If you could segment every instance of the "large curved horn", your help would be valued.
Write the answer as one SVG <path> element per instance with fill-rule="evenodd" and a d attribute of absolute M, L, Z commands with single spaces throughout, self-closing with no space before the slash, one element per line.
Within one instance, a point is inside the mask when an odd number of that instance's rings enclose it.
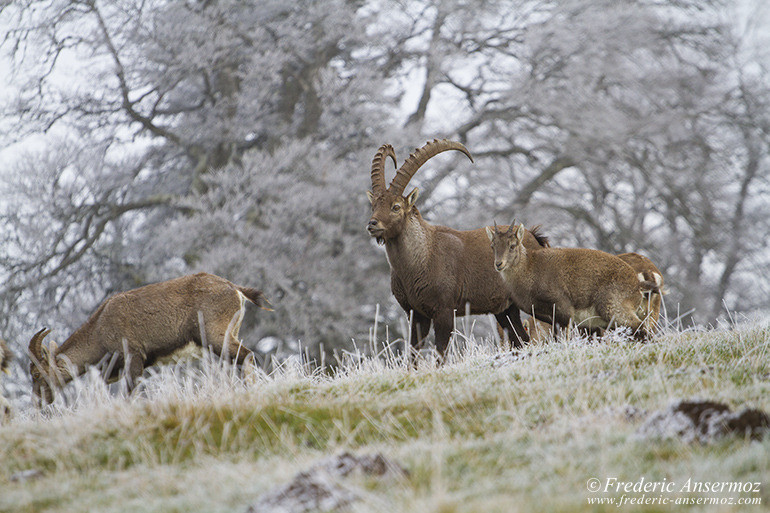
<path fill-rule="evenodd" d="M 416 149 L 402 165 L 390 185 L 389 189 L 396 194 L 402 195 L 408 183 L 417 170 L 431 158 L 439 153 L 450 150 L 457 150 L 463 152 L 473 163 L 473 157 L 467 148 L 459 142 L 450 141 L 445 139 L 441 140 L 434 139 L 433 141 L 426 143 L 423 147 Z"/>
<path fill-rule="evenodd" d="M 397 166 L 395 151 L 390 144 L 384 144 L 379 149 L 373 158 L 371 171 L 372 187 L 372 192 L 375 196 L 380 194 L 386 190 L 386 184 L 384 174 L 384 165 L 387 157 L 391 157 L 395 166 Z"/>
<path fill-rule="evenodd" d="M 52 331 L 47 328 L 43 328 L 34 335 L 30 341 L 29 346 L 29 351 L 32 356 L 39 362 L 43 362 L 42 347 L 42 342 L 45 337 Z"/>
<path fill-rule="evenodd" d="M 8 349 L 6 341 L 0 338 L 0 371 L 10 375 L 10 362 L 13 356 L 9 349 Z"/>

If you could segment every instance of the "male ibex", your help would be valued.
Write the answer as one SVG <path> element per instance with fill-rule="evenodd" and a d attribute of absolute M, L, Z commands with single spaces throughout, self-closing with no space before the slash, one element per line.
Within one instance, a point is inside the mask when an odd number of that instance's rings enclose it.
<path fill-rule="evenodd" d="M 134 385 L 146 367 L 192 342 L 210 348 L 216 353 L 241 363 L 253 354 L 238 341 L 238 334 L 244 313 L 246 299 L 260 307 L 265 299 L 263 293 L 257 289 L 238 286 L 223 278 L 205 273 L 198 273 L 115 294 L 104 301 L 84 324 L 79 328 L 58 348 L 53 342 L 47 350 L 41 343 L 50 330 L 43 328 L 31 338 L 29 349 L 32 360 L 30 367 L 34 395 L 46 404 L 53 401 L 53 387 L 59 387 L 110 355 L 117 360 L 114 373 L 105 378 L 115 379 L 122 368 L 126 369 L 129 388 Z"/>
<path fill-rule="evenodd" d="M 0 339 L 0 373 L 9 374 L 10 363 L 12 358 L 12 355 L 5 340 Z M 4 423 L 11 418 L 11 405 L 2 394 L 2 389 L 0 389 L 0 424 Z"/>
<path fill-rule="evenodd" d="M 494 267 L 504 278 L 518 303 L 525 311 L 532 312 L 538 319 L 551 323 L 567 326 L 571 320 L 579 326 L 589 330 L 626 326 L 632 329 L 636 338 L 643 340 L 650 336 L 638 315 L 643 312 L 643 292 L 659 292 L 658 284 L 648 281 L 640 282 L 634 269 L 618 257 L 597 250 L 577 248 L 544 248 L 533 250 L 525 247 L 521 242 L 526 233 L 522 224 L 516 227 L 513 223 L 509 229 L 502 231 L 496 226 L 486 228 L 494 253 Z"/>
<path fill-rule="evenodd" d="M 516 348 L 529 339 L 521 323 L 519 308 L 513 304 L 511 291 L 499 274 L 492 269 L 493 253 L 485 239 L 483 229 L 460 231 L 430 224 L 424 220 L 415 205 L 419 189 L 414 189 L 406 196 L 402 196 L 407 184 L 418 169 L 433 156 L 448 150 L 462 151 L 472 161 L 472 155 L 461 143 L 444 140 L 435 140 L 414 151 L 397 171 L 392 183 L 386 187 L 384 172 L 385 159 L 389 156 L 397 166 L 393 147 L 387 144 L 380 147 L 373 160 L 371 172 L 372 190 L 367 192 L 372 208 L 372 215 L 366 227 L 370 235 L 385 246 L 391 270 L 391 289 L 396 299 L 408 315 L 412 314 L 411 344 L 418 349 L 433 323 L 437 350 L 443 356 L 448 344 L 453 327 L 455 315 L 476 314 L 492 313 Z M 538 233 L 525 231 L 523 244 L 532 248 L 547 245 L 547 239 Z"/>

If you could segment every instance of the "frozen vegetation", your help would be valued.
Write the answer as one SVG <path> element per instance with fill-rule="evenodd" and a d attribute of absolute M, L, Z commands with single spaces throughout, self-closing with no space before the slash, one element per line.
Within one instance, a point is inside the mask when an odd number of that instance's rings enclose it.
<path fill-rule="evenodd" d="M 94 375 L 72 383 L 66 401 L 60 398 L 43 414 L 23 408 L 10 425 L 0 428 L 0 512 L 245 511 L 256 504 L 268 504 L 280 489 L 297 489 L 293 484 L 309 469 L 338 468 L 355 455 L 383 454 L 403 471 L 373 475 L 363 472 L 325 474 L 352 511 L 394 512 L 555 511 L 617 511 L 616 505 L 590 505 L 590 498 L 621 498 L 624 490 L 590 493 L 587 484 L 594 477 L 602 483 L 664 480 L 677 483 L 676 491 L 646 495 L 675 498 L 722 497 L 770 501 L 767 477 L 770 471 L 770 437 L 730 434 L 699 442 L 674 436 L 649 436 L 642 426 L 677 400 L 709 399 L 739 410 L 749 407 L 770 411 L 770 325 L 766 320 L 707 331 L 668 329 L 652 343 L 640 344 L 618 335 L 598 342 L 572 337 L 528 345 L 521 354 L 500 353 L 490 340 L 459 336 L 446 364 L 438 368 L 429 354 L 413 370 L 404 358 L 385 350 L 376 355 L 344 353 L 334 369 L 314 370 L 293 359 L 269 375 L 242 376 L 216 361 L 161 367 L 129 397 L 112 393 Z M 759 492 L 713 493 L 679 491 L 686 482 L 763 482 Z M 746 506 L 721 504 L 713 511 L 746 511 Z M 653 505 L 633 510 L 658 511 L 663 507 Z"/>

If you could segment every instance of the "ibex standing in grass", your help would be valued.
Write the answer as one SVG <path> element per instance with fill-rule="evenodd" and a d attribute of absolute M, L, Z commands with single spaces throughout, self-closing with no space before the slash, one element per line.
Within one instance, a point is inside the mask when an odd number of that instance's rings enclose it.
<path fill-rule="evenodd" d="M 632 329 L 636 338 L 643 340 L 650 337 L 639 315 L 643 310 L 643 292 L 659 292 L 658 284 L 649 281 L 640 282 L 634 269 L 618 257 L 597 250 L 576 248 L 546 248 L 531 250 L 521 243 L 525 233 L 523 225 L 512 226 L 503 232 L 498 227 L 486 228 L 494 253 L 494 267 L 504 278 L 515 298 L 525 311 L 532 312 L 540 320 L 565 326 L 572 320 L 580 327 L 590 330 L 626 326 Z"/>
<path fill-rule="evenodd" d="M 47 350 L 41 343 L 50 330 L 43 328 L 31 338 L 29 349 L 32 362 L 30 366 L 34 395 L 47 404 L 53 401 L 53 387 L 59 387 L 84 372 L 88 366 L 96 365 L 106 357 L 116 357 L 116 369 L 107 379 L 117 378 L 121 368 L 125 368 L 131 389 L 146 367 L 192 342 L 211 349 L 217 354 L 233 359 L 240 365 L 253 354 L 238 341 L 238 334 L 244 313 L 246 299 L 260 307 L 265 300 L 262 292 L 256 289 L 236 285 L 223 278 L 205 273 L 198 273 L 115 294 L 104 301 L 90 318 L 59 347 L 52 342 Z"/>
<path fill-rule="evenodd" d="M 370 235 L 385 246 L 391 270 L 391 289 L 396 299 L 408 315 L 412 314 L 411 345 L 418 349 L 433 323 L 437 350 L 442 356 L 447 347 L 454 324 L 454 316 L 466 315 L 466 307 L 471 314 L 493 313 L 514 345 L 518 347 L 529 339 L 521 323 L 519 308 L 513 303 L 510 289 L 493 267 L 493 253 L 485 238 L 483 228 L 467 231 L 460 231 L 430 224 L 424 220 L 415 205 L 418 195 L 416 187 L 408 195 L 402 196 L 407 184 L 418 169 L 433 156 L 448 150 L 462 151 L 472 161 L 471 154 L 461 143 L 435 139 L 414 152 L 397 171 L 390 186 L 386 187 L 384 172 L 385 160 L 389 157 L 396 163 L 395 153 L 391 145 L 382 145 L 375 155 L 371 169 L 372 190 L 367 192 L 372 208 L 372 215 L 366 227 Z M 533 248 L 548 244 L 545 237 L 525 231 L 523 237 L 525 246 Z"/>
<path fill-rule="evenodd" d="M 0 373 L 9 374 L 10 364 L 12 356 L 5 340 L 0 339 Z M 2 390 L 0 388 L 0 425 L 4 423 L 11 418 L 11 408 L 10 404 L 2 394 Z"/>
<path fill-rule="evenodd" d="M 640 282 L 654 282 L 658 287 L 658 291 L 648 290 L 643 290 L 643 301 L 639 314 L 649 334 L 655 333 L 659 328 L 659 318 L 662 300 L 664 281 L 662 274 L 650 259 L 642 255 L 631 252 L 616 255 L 634 269 Z M 528 331 L 531 340 L 541 340 L 544 335 L 553 332 L 553 327 L 549 324 L 531 317 L 530 316 L 524 324 Z"/>

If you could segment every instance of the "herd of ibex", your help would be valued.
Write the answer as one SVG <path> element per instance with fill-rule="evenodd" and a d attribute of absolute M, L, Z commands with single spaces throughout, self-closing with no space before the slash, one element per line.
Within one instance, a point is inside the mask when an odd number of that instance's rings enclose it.
<path fill-rule="evenodd" d="M 488 313 L 495 314 L 503 340 L 509 337 L 515 348 L 530 339 L 521 321 L 520 310 L 540 321 L 565 327 L 572 323 L 579 329 L 591 333 L 618 326 L 629 327 L 637 339 L 646 340 L 657 327 L 663 283 L 662 275 L 650 260 L 633 252 L 616 256 L 596 250 L 569 248 L 552 248 L 537 226 L 529 230 L 519 225 L 460 231 L 426 222 L 415 205 L 419 193 L 416 188 L 404 197 L 406 186 L 416 171 L 432 157 L 447 150 L 461 151 L 472 161 L 472 155 L 461 143 L 435 139 L 415 151 L 398 169 L 390 185 L 386 187 L 384 169 L 388 156 L 397 165 L 395 153 L 391 145 L 381 146 L 373 158 L 371 174 L 372 189 L 368 194 L 373 211 L 367 227 L 370 235 L 385 246 L 391 269 L 391 289 L 398 302 L 411 318 L 411 346 L 419 348 L 432 323 L 434 327 L 436 349 L 443 356 L 450 338 L 455 316 Z"/>
<path fill-rule="evenodd" d="M 527 230 L 521 223 L 462 231 L 426 222 L 415 205 L 419 194 L 416 188 L 404 196 L 407 184 L 420 167 L 437 154 L 450 150 L 462 152 L 473 162 L 471 154 L 460 142 L 436 139 L 413 152 L 398 169 L 389 186 L 384 175 L 388 157 L 396 164 L 395 149 L 387 144 L 378 148 L 371 165 L 372 191 L 367 191 L 373 212 L 366 228 L 373 239 L 384 245 L 391 270 L 391 291 L 410 319 L 409 344 L 418 350 L 433 324 L 436 350 L 443 358 L 453 330 L 455 317 L 467 314 L 494 314 L 503 343 L 516 348 L 556 326 L 573 325 L 589 334 L 619 326 L 630 328 L 635 338 L 647 340 L 657 328 L 663 283 L 662 274 L 649 259 L 633 252 L 615 256 L 596 250 L 572 248 L 553 248 L 537 226 Z M 34 397 L 38 403 L 49 404 L 56 390 L 94 365 L 107 362 L 106 380 L 125 376 L 129 389 L 134 386 L 146 367 L 192 342 L 241 365 L 252 360 L 253 354 L 237 339 L 247 300 L 261 307 L 267 302 L 262 292 L 207 273 L 199 273 L 115 294 L 103 302 L 85 323 L 60 346 L 42 344 L 50 330 L 42 328 L 29 341 L 30 370 Z M 10 353 L 0 338 L 0 370 L 7 369 Z M 0 420 L 9 415 L 10 404 L 0 395 Z M 523 311 L 531 316 L 527 331 L 519 315 Z"/>

